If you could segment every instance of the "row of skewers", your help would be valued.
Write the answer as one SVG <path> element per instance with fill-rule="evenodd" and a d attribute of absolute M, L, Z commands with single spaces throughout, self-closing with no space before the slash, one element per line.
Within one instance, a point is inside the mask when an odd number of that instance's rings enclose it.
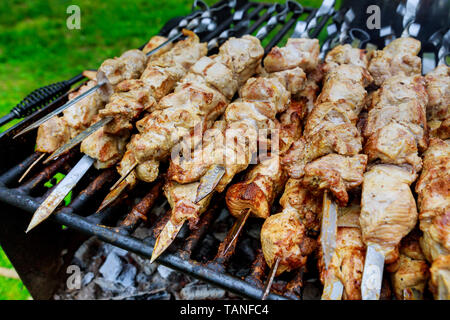
<path fill-rule="evenodd" d="M 36 151 L 51 153 L 91 126 L 105 120 L 99 128 L 81 142 L 81 149 L 101 170 L 116 165 L 121 178 L 102 204 L 101 210 L 140 183 L 153 183 L 160 175 L 160 162 L 169 162 L 163 189 L 171 207 L 171 217 L 158 232 L 152 258 L 152 262 L 169 247 L 185 223 L 194 228 L 216 193 L 224 193 L 229 212 L 237 219 L 224 244 L 225 251 L 238 241 L 239 234 L 250 215 L 265 220 L 261 232 L 261 244 L 265 259 L 270 269 L 266 294 L 274 277 L 284 272 L 305 268 L 308 259 L 316 254 L 321 281 L 324 285 L 323 299 L 379 299 L 385 263 L 397 299 L 418 299 L 423 297 L 428 282 L 435 299 L 448 299 L 450 280 L 449 203 L 450 111 L 450 69 L 442 64 L 425 76 L 421 76 L 420 42 L 410 37 L 398 38 L 381 50 L 368 53 L 364 50 L 341 44 L 330 51 L 322 62 L 319 58 L 320 49 L 318 39 L 309 39 L 307 29 L 292 36 L 283 48 L 274 47 L 263 60 L 264 50 L 258 37 L 247 35 L 227 40 L 215 56 L 207 56 L 207 47 L 193 32 L 185 31 L 186 39 L 164 46 L 149 58 L 145 54 L 168 40 L 161 37 L 153 37 L 142 51 L 133 49 L 114 59 L 106 60 L 99 69 L 97 83 L 106 76 L 108 85 L 67 109 L 62 117 L 55 117 L 39 126 Z M 29 230 L 50 215 L 46 202 L 32 219 Z M 69 98 L 73 98 L 96 85 L 96 80 L 92 80 Z M 411 187 L 417 179 L 418 211 Z M 273 204 L 280 197 L 281 213 L 272 212 Z M 333 8 L 334 1 L 325 1 L 320 9 Z M 250 167 L 243 179 L 237 183 L 235 177 Z"/>

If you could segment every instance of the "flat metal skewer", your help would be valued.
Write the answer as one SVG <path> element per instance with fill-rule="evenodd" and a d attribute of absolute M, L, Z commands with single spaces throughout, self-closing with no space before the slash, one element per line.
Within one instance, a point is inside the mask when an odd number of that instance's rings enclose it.
<path fill-rule="evenodd" d="M 95 160 L 86 155 L 85 155 L 70 172 L 55 188 L 42 204 L 39 207 L 34 214 L 28 227 L 26 231 L 28 233 L 29 231 L 48 218 L 63 200 L 66 196 L 84 175 L 87 170 L 91 167 Z"/>

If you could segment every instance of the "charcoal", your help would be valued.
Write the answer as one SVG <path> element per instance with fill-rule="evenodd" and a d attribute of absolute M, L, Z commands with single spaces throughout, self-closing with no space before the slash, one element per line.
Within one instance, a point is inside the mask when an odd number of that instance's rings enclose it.
<path fill-rule="evenodd" d="M 166 267 L 162 265 L 159 265 L 157 268 L 157 270 L 161 277 L 165 279 L 168 279 L 170 275 L 174 272 L 174 270 Z"/>
<path fill-rule="evenodd" d="M 114 282 L 122 271 L 122 264 L 121 259 L 117 256 L 115 252 L 111 252 L 107 257 L 105 261 L 101 267 L 100 266 L 99 272 L 101 273 L 105 280 L 108 280 Z"/>
<path fill-rule="evenodd" d="M 206 284 L 200 283 L 196 281 L 187 285 L 181 290 L 180 295 L 182 299 L 191 300 L 219 299 L 225 298 L 225 290 Z"/>
<path fill-rule="evenodd" d="M 137 270 L 135 266 L 131 264 L 126 264 L 123 268 L 121 274 L 118 276 L 117 281 L 119 283 L 123 286 L 125 287 L 129 287 L 134 286 L 136 274 L 137 274 Z"/>
<path fill-rule="evenodd" d="M 94 280 L 94 282 L 98 285 L 105 295 L 111 294 L 111 293 L 115 294 L 122 293 L 124 290 L 123 286 L 113 281 L 110 281 L 104 278 L 101 277 Z"/>
<path fill-rule="evenodd" d="M 88 285 L 93 280 L 95 275 L 94 274 L 93 272 L 89 272 L 85 274 L 82 280 L 82 285 L 83 287 Z"/>

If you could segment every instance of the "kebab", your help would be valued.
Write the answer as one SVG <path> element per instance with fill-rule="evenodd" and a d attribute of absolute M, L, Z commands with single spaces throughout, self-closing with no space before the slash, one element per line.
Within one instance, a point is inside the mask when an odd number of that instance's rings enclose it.
<path fill-rule="evenodd" d="M 72 170 L 74 174 L 66 177 L 52 193 L 43 203 L 36 212 L 28 230 L 46 219 L 70 190 L 93 163 L 98 168 L 107 168 L 119 161 L 124 151 L 126 141 L 129 137 L 134 122 L 144 112 L 156 108 L 156 101 L 172 90 L 176 83 L 196 61 L 206 54 L 206 43 L 199 43 L 199 39 L 193 32 L 185 31 L 188 38 L 176 43 L 173 48 L 148 64 L 140 79 L 125 80 L 119 83 L 116 88 L 116 92 L 112 95 L 108 104 L 99 113 L 99 118 L 113 119 L 108 124 L 83 141 L 80 150 L 86 154 Z"/>
<path fill-rule="evenodd" d="M 440 186 L 444 181 L 449 168 L 445 166 L 449 158 L 449 149 L 440 139 L 431 139 L 429 147 L 423 158 L 423 168 L 421 176 L 416 186 L 416 190 L 419 195 L 418 201 L 420 225 L 424 235 L 421 239 L 418 231 L 414 230 L 401 241 L 399 250 L 400 256 L 397 262 L 386 267 L 390 272 L 396 298 L 408 300 L 415 299 L 423 299 L 424 291 L 430 272 L 426 261 L 432 262 L 445 254 L 438 254 L 432 248 L 440 247 L 436 242 L 445 243 L 444 237 L 435 236 L 432 230 L 437 230 L 429 226 L 436 226 L 436 221 L 445 221 L 442 217 L 442 212 L 445 212 L 445 201 L 437 205 L 438 209 L 434 206 L 436 196 L 440 195 L 444 199 L 448 198 L 448 193 L 443 189 L 436 188 L 432 186 Z M 450 68 L 445 65 L 443 59 L 444 53 L 441 48 L 439 52 L 441 63 L 436 69 L 430 72 L 425 76 L 426 88 L 428 94 L 427 119 L 431 136 L 440 136 L 444 139 L 449 137 L 446 136 L 445 121 L 449 118 L 448 107 L 450 100 L 449 92 L 450 88 Z M 438 261 L 439 268 L 432 268 L 434 272 L 430 287 L 436 298 L 449 299 L 445 292 L 449 292 L 449 280 L 445 280 L 445 270 L 442 280 L 437 275 L 436 269 L 445 269 L 445 257 Z M 450 227 L 445 224 L 438 226 L 438 230 L 445 230 Z M 433 175 L 430 171 L 437 173 L 439 170 L 440 176 Z M 444 210 L 439 212 L 440 207 Z M 447 270 L 450 264 L 447 263 Z M 429 252 L 434 251 L 434 255 Z"/>
<path fill-rule="evenodd" d="M 39 126 L 54 116 L 60 113 L 74 104 L 92 94 L 98 90 L 106 91 L 111 93 L 110 87 L 113 86 L 121 81 L 129 78 L 120 78 L 121 70 L 126 70 L 124 74 L 129 73 L 136 78 L 140 75 L 135 73 L 133 62 L 127 60 L 136 59 L 136 53 L 129 53 L 134 51 L 132 50 L 125 52 L 120 58 L 105 60 L 101 67 L 104 65 L 104 70 L 98 69 L 105 72 L 97 72 L 97 84 L 77 97 L 43 117 L 20 132 L 13 138 L 15 138 Z M 201 0 L 195 0 L 191 10 L 194 10 L 198 7 L 206 8 L 206 12 L 198 11 L 194 12 L 184 19 L 182 19 L 176 27 L 171 31 L 177 31 L 178 35 L 173 35 L 170 39 L 166 39 L 157 46 L 146 53 L 147 57 L 159 51 L 182 37 L 183 33 L 178 29 L 183 28 L 197 32 L 201 32 L 210 27 L 214 28 L 215 24 L 211 17 L 211 12 L 215 11 L 219 11 L 228 5 L 231 9 L 237 2 L 231 1 L 219 7 L 211 9 Z"/>
<path fill-rule="evenodd" d="M 450 144 L 449 140 L 444 141 L 438 138 L 431 138 L 429 147 L 424 155 L 422 173 L 416 185 L 416 191 L 418 194 L 418 205 L 420 212 L 420 228 L 423 234 L 420 240 L 421 247 L 426 258 L 431 265 L 430 271 L 431 275 L 430 287 L 435 299 L 446 300 L 450 299 L 450 243 L 449 238 L 450 191 L 448 182 L 450 178 Z"/>
<path fill-rule="evenodd" d="M 183 100 L 179 100 L 174 106 L 169 105 L 161 107 L 161 111 L 148 116 L 139 122 L 137 128 L 141 132 L 133 137 L 126 153 L 118 167 L 121 177 L 112 188 L 112 192 L 104 200 L 99 210 L 103 209 L 117 198 L 121 193 L 134 187 L 138 179 L 149 183 L 155 180 L 159 172 L 159 162 L 167 157 L 181 138 L 186 137 L 194 133 L 195 129 L 199 129 L 196 136 L 201 137 L 203 131 L 210 127 L 215 119 L 223 113 L 225 106 L 216 110 L 208 111 L 213 105 L 210 101 L 204 103 L 200 101 L 207 109 L 201 110 L 192 109 L 192 101 L 183 102 L 183 107 L 179 106 Z M 258 64 L 259 54 L 258 45 L 254 37 L 245 36 L 239 39 L 233 38 L 226 42 L 219 50 L 218 56 L 206 57 L 193 66 L 191 72 L 183 83 L 193 85 L 187 86 L 171 99 L 175 99 L 185 94 L 191 95 L 200 89 L 194 85 L 206 86 L 208 94 L 215 98 L 220 97 L 210 90 L 218 91 L 227 100 L 227 104 L 237 90 L 238 86 L 242 85 L 253 73 Z M 284 21 L 288 10 L 288 5 L 283 10 L 269 20 L 267 24 L 258 31 L 257 37 L 262 38 L 266 37 L 279 21 Z M 271 15 L 280 5 L 274 4 L 265 15 Z M 256 30 L 263 20 L 253 25 L 248 31 Z M 171 135 L 170 130 L 176 126 L 175 133 Z M 209 44 L 216 44 L 214 38 Z M 189 113 L 193 118 L 189 119 Z"/>
<path fill-rule="evenodd" d="M 210 140 L 206 140 L 206 144 L 196 150 L 192 158 L 187 161 L 172 161 L 169 168 L 169 179 L 175 180 L 169 182 L 166 188 L 166 194 L 172 207 L 172 217 L 158 236 L 152 256 L 152 261 L 158 257 L 171 243 L 187 219 L 191 227 L 196 224 L 198 217 L 205 209 L 212 196 L 213 191 L 222 192 L 236 174 L 247 168 L 253 155 L 257 150 L 256 141 L 257 131 L 278 126 L 275 115 L 287 107 L 281 91 L 292 92 L 297 95 L 302 89 L 305 78 L 304 72 L 297 66 L 301 65 L 308 69 L 315 69 L 318 59 L 319 49 L 317 40 L 301 39 L 289 39 L 286 47 L 281 50 L 284 54 L 282 59 L 271 59 L 277 54 L 269 55 L 265 60 L 272 73 L 263 77 L 250 79 L 240 91 L 240 99 L 228 106 L 224 117 L 225 123 L 220 122 L 217 126 L 221 132 L 211 136 L 216 137 L 220 136 L 225 143 Z M 279 171 L 277 150 L 271 150 L 272 156 L 265 161 L 264 166 L 273 168 L 275 176 Z M 294 109 L 285 114 L 286 121 L 290 122 L 291 113 L 299 111 Z M 283 137 L 288 140 L 294 139 L 291 132 Z M 191 190 L 178 197 L 181 192 L 176 189 Z M 250 136 L 249 141 L 244 141 L 238 137 Z M 234 139 L 238 141 L 230 147 L 229 141 Z M 293 128 L 284 132 L 295 131 L 295 123 Z M 309 84 L 309 92 L 313 86 Z M 275 87 L 279 89 L 272 92 Z M 278 139 L 272 135 L 273 140 Z M 265 105 L 260 102 L 265 100 Z M 190 211 L 185 210 L 189 207 Z"/>
<path fill-rule="evenodd" d="M 366 156 L 358 154 L 362 147 L 362 139 L 356 127 L 359 113 L 364 106 L 367 93 L 364 88 L 370 84 L 371 78 L 365 68 L 368 62 L 364 51 L 346 44 L 338 46 L 328 53 L 325 59 L 325 81 L 321 92 L 312 111 L 307 118 L 303 137 L 292 145 L 291 149 L 283 159 L 283 163 L 290 176 L 280 203 L 283 208 L 282 212 L 267 218 L 261 230 L 261 242 L 267 263 L 272 268 L 278 264 L 278 271 L 271 273 L 277 275 L 305 265 L 308 256 L 317 242 L 307 234 L 312 234 L 309 220 L 317 221 L 322 207 L 324 211 L 330 211 L 328 196 L 324 196 L 323 204 L 320 204 L 320 194 L 325 190 L 330 190 L 334 195 L 341 206 L 345 206 L 349 200 L 347 190 L 356 188 L 361 182 L 366 162 Z M 325 242 L 322 248 L 331 251 L 329 260 L 325 260 L 327 268 L 330 263 L 334 243 Z M 297 202 L 284 200 L 284 199 L 301 199 Z M 306 204 L 303 208 L 297 204 L 302 202 Z M 296 235 L 295 239 L 290 238 L 293 231 Z M 312 208 L 305 213 L 305 208 Z"/>
<path fill-rule="evenodd" d="M 417 213 L 415 201 L 409 186 L 417 179 L 417 173 L 422 169 L 422 161 L 418 155 L 418 151 L 424 151 L 427 147 L 427 129 L 425 110 L 428 100 L 424 79 L 420 74 L 413 76 L 407 76 L 400 70 L 400 75 L 396 75 L 384 80 L 380 89 L 373 93 L 371 105 L 363 132 L 366 139 L 364 151 L 368 156 L 369 162 L 377 161 L 381 164 L 375 164 L 365 173 L 362 192 L 360 220 L 364 242 L 368 246 L 364 270 L 362 288 L 362 299 L 378 299 L 380 289 L 384 263 L 389 264 L 394 263 L 398 258 L 398 249 L 401 239 L 413 229 L 417 221 Z M 382 51 L 392 51 L 397 47 L 399 56 L 407 56 L 420 52 L 420 42 L 412 38 L 401 38 L 393 41 Z M 400 46 L 411 50 L 407 52 L 400 50 Z"/>
<path fill-rule="evenodd" d="M 29 167 L 19 180 L 20 183 L 36 164 L 40 162 L 46 154 L 54 152 L 64 145 L 71 139 L 86 129 L 95 122 L 97 114 L 105 105 L 108 101 L 111 94 L 112 88 L 108 91 L 102 90 L 94 92 L 84 99 L 80 100 L 65 110 L 62 117 L 54 116 L 48 121 L 41 124 L 38 129 L 36 144 L 36 151 L 42 153 L 38 159 Z M 135 67 L 134 74 L 141 73 L 145 66 L 142 60 L 136 58 L 124 60 L 124 57 L 107 60 L 99 67 L 99 71 L 109 75 L 114 78 L 114 83 L 118 84 L 122 80 L 130 78 L 130 72 Z M 142 49 L 142 53 L 145 54 L 151 51 L 162 43 L 166 41 L 166 37 L 154 36 L 150 40 Z M 97 81 L 91 79 L 77 91 L 69 94 L 69 102 L 97 85 Z M 171 46 L 167 46 L 148 58 L 147 63 L 157 57 L 171 48 Z M 136 51 L 129 51 L 129 55 L 134 55 Z M 129 67 L 126 63 L 131 64 Z"/>
<path fill-rule="evenodd" d="M 287 180 L 286 172 L 282 168 L 280 160 L 293 143 L 301 137 L 301 123 L 311 109 L 319 89 L 318 84 L 321 80 L 322 75 L 318 59 L 319 45 L 316 39 L 299 39 L 291 38 L 284 48 L 274 47 L 264 61 L 265 69 L 269 72 L 290 70 L 293 66 L 286 62 L 286 57 L 303 47 L 307 51 L 296 53 L 305 59 L 295 65 L 310 71 L 304 85 L 300 84 L 290 90 L 291 96 L 291 101 L 286 111 L 280 115 L 279 151 L 262 160 L 248 172 L 243 180 L 230 186 L 227 191 L 225 197 L 228 209 L 231 215 L 235 216 L 237 220 L 224 242 L 225 252 L 230 248 L 237 239 L 246 221 L 250 215 L 260 218 L 265 219 L 270 215 L 272 203 L 281 193 Z"/>

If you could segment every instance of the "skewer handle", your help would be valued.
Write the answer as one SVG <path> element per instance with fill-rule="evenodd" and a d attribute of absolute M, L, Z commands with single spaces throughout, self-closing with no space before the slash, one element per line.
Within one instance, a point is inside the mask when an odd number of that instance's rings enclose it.
<path fill-rule="evenodd" d="M 29 115 L 40 109 L 45 106 L 50 102 L 61 96 L 70 90 L 71 86 L 84 78 L 83 74 L 81 73 L 76 76 L 68 80 L 55 83 L 39 88 L 35 90 L 29 94 L 19 103 L 10 111 L 10 113 L 0 119 L 0 126 L 4 125 L 12 120 L 17 118 L 21 118 Z"/>

